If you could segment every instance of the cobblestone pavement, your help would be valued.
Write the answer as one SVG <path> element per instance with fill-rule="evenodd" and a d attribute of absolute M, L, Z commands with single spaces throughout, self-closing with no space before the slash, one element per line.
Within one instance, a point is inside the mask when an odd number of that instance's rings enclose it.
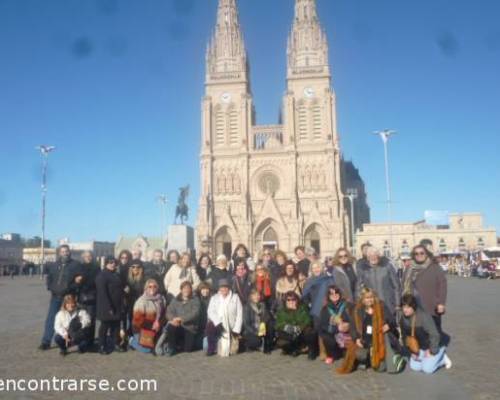
<path fill-rule="evenodd" d="M 0 399 L 84 399 L 97 398 L 116 399 L 120 398 L 197 399 L 252 399 L 340 399 L 344 400 L 371 399 L 440 399 L 468 399 L 487 400 L 500 398 L 500 385 L 498 369 L 500 365 L 500 281 L 483 281 L 450 277 L 448 313 L 444 320 L 444 327 L 453 337 L 448 351 L 454 365 L 450 371 L 442 370 L 431 376 L 406 371 L 398 376 L 361 371 L 342 377 L 334 375 L 332 368 L 319 361 L 310 362 L 303 356 L 296 359 L 281 356 L 277 351 L 271 355 L 243 354 L 226 359 L 214 357 L 208 358 L 202 353 L 179 355 L 173 358 L 155 357 L 132 352 L 102 356 L 95 354 L 70 354 L 63 360 L 55 349 L 45 352 L 35 350 L 39 343 L 49 297 L 41 281 L 37 278 L 18 277 L 12 281 L 7 278 L 0 278 L 0 378 L 76 378 L 106 378 L 113 383 L 122 378 L 157 379 L 158 392 L 126 393 L 111 392 L 105 393 L 78 392 L 74 393 L 0 393 Z"/>

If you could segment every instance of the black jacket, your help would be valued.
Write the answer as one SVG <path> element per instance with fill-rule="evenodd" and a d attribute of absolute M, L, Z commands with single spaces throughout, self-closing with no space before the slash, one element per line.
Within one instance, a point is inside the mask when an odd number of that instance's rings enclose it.
<path fill-rule="evenodd" d="M 55 297 L 62 297 L 67 294 L 76 294 L 77 290 L 77 286 L 73 279 L 78 275 L 81 275 L 81 269 L 80 265 L 77 261 L 70 259 L 64 265 L 60 259 L 55 262 L 47 265 L 47 276 L 46 280 L 47 288 Z"/>
<path fill-rule="evenodd" d="M 98 320 L 105 321 L 120 321 L 122 313 L 122 308 L 124 303 L 122 282 L 118 274 L 107 269 L 105 269 L 96 277 L 97 299 L 97 304 L 96 315 Z"/>
<path fill-rule="evenodd" d="M 150 279 L 154 279 L 157 283 L 161 294 L 165 296 L 166 292 L 164 286 L 164 279 L 168 269 L 165 262 L 162 261 L 158 264 L 150 262 L 144 264 L 144 275 L 146 280 Z"/>
<path fill-rule="evenodd" d="M 96 285 L 96 280 L 97 276 L 101 271 L 100 267 L 94 263 L 88 264 L 81 264 L 81 273 L 83 278 L 79 288 L 78 295 L 79 303 L 86 305 L 95 305 L 97 292 Z"/>
<path fill-rule="evenodd" d="M 332 314 L 329 308 L 333 306 L 332 302 L 328 302 L 322 309 L 320 315 L 320 324 L 319 329 L 320 335 L 334 335 L 338 333 L 338 326 L 330 324 Z M 351 321 L 353 309 L 353 305 L 351 303 L 344 301 L 343 311 L 340 313 L 340 307 L 336 310 L 341 318 L 343 322 L 347 322 L 351 325 L 353 322 Z"/>
<path fill-rule="evenodd" d="M 257 312 L 254 310 L 248 302 L 243 309 L 243 333 L 248 334 L 257 335 L 258 331 L 256 325 Z M 267 325 L 270 321 L 270 315 L 266 308 L 265 303 L 260 303 L 260 321 Z"/>
<path fill-rule="evenodd" d="M 302 273 L 303 275 L 307 277 L 309 275 L 310 261 L 309 259 L 305 258 L 297 262 L 297 264 L 296 264 L 298 272 Z"/>
<path fill-rule="evenodd" d="M 210 284 L 213 291 L 217 292 L 219 288 L 219 281 L 222 279 L 226 279 L 230 284 L 233 276 L 231 273 L 228 269 L 222 269 L 217 267 L 213 267 L 208 275 L 207 280 Z"/>

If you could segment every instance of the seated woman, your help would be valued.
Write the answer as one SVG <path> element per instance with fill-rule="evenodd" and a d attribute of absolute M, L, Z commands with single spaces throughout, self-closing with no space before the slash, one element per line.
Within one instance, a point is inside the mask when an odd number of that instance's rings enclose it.
<path fill-rule="evenodd" d="M 133 336 L 128 344 L 131 348 L 144 353 L 149 353 L 153 352 L 158 337 L 166 320 L 165 316 L 166 312 L 166 302 L 164 298 L 159 292 L 159 287 L 156 279 L 148 279 L 146 282 L 143 295 L 137 299 L 134 305 L 133 310 L 132 326 Z"/>
<path fill-rule="evenodd" d="M 350 334 L 350 325 L 353 306 L 352 304 L 344 300 L 341 290 L 335 284 L 328 287 L 326 304 L 322 309 L 320 314 L 319 333 L 324 345 L 326 353 L 325 364 L 332 364 L 335 358 L 341 358 L 345 349 L 352 341 Z"/>
<path fill-rule="evenodd" d="M 68 352 L 68 348 L 74 345 L 78 346 L 78 351 L 81 353 L 85 352 L 90 344 L 89 341 L 89 331 L 91 324 L 91 319 L 89 314 L 83 309 L 78 309 L 75 297 L 72 295 L 65 295 L 63 301 L 61 309 L 56 315 L 54 327 L 55 333 L 55 341 L 60 349 L 60 355 L 65 356 Z"/>
<path fill-rule="evenodd" d="M 167 309 L 167 318 L 168 322 L 165 328 L 167 335 L 167 354 L 171 356 L 175 355 L 178 351 L 191 352 L 195 349 L 196 337 L 199 329 L 201 305 L 199 299 L 193 295 L 193 288 L 190 282 L 186 281 L 181 284 L 181 292 L 169 305 Z"/>
<path fill-rule="evenodd" d="M 448 369 L 452 367 L 452 362 L 447 355 L 445 347 L 439 347 L 440 335 L 431 316 L 421 308 L 417 306 L 417 300 L 412 294 L 405 294 L 402 299 L 402 313 L 400 321 L 400 325 L 404 343 L 407 350 L 411 353 L 410 368 L 415 371 L 423 371 L 424 373 L 431 374 L 444 365 Z"/>
<path fill-rule="evenodd" d="M 278 280 L 276 284 L 276 289 L 275 293 L 277 301 L 282 303 L 284 300 L 287 293 L 291 291 L 296 293 L 299 297 L 301 294 L 301 290 L 299 285 L 298 272 L 297 268 L 294 262 L 288 259 L 285 264 L 283 274 Z"/>
<path fill-rule="evenodd" d="M 227 280 L 223 279 L 219 281 L 219 291 L 211 298 L 207 312 L 208 320 L 206 330 L 207 339 L 208 343 L 207 356 L 218 354 L 223 357 L 227 357 L 231 354 L 237 354 L 239 343 L 238 337 L 241 333 L 243 320 L 242 305 L 239 296 L 231 292 L 230 284 Z"/>
<path fill-rule="evenodd" d="M 261 349 L 266 354 L 270 353 L 271 349 L 272 343 L 271 317 L 264 302 L 261 301 L 261 295 L 257 289 L 252 289 L 250 293 L 248 303 L 244 306 L 243 313 L 243 336 L 245 343 L 246 349 L 250 351 L 255 351 Z"/>
<path fill-rule="evenodd" d="M 382 301 L 378 299 L 374 291 L 368 288 L 362 288 L 360 295 L 360 299 L 354 310 L 351 326 L 351 331 L 352 343 L 348 346 L 343 365 L 336 371 L 343 374 L 352 372 L 358 363 L 365 367 L 369 367 L 378 372 L 386 372 L 395 373 L 400 372 L 404 369 L 405 363 L 404 358 L 393 350 L 393 347 L 397 349 L 398 342 L 396 330 L 392 314 Z"/>
<path fill-rule="evenodd" d="M 312 321 L 306 307 L 300 303 L 300 299 L 297 293 L 293 291 L 288 291 L 284 297 L 284 303 L 277 313 L 275 327 L 277 339 L 276 345 L 283 350 L 281 354 L 297 356 L 301 353 L 302 349 L 307 346 L 309 353 L 309 359 L 315 359 L 314 347 L 316 336 L 312 325 Z"/>

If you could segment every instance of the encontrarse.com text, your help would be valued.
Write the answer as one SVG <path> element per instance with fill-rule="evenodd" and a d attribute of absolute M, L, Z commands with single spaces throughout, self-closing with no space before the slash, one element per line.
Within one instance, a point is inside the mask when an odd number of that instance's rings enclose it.
<path fill-rule="evenodd" d="M 158 390 L 156 379 L 120 379 L 113 383 L 107 379 L 79 378 L 77 379 L 52 377 L 48 379 L 4 379 L 0 378 L 0 392 L 72 392 L 108 392 L 112 391 L 125 392 L 154 392 Z"/>

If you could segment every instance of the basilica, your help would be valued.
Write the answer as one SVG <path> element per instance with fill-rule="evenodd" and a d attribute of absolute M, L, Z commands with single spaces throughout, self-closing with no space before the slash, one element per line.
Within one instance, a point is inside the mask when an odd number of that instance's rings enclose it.
<path fill-rule="evenodd" d="M 327 37 L 319 22 L 315 0 L 296 0 L 294 20 L 283 57 L 287 57 L 286 90 L 282 102 L 282 124 L 257 126 L 249 75 L 249 65 L 235 0 L 219 0 L 215 30 L 207 48 L 206 61 L 205 93 L 202 103 L 202 125 L 200 162 L 201 184 L 196 232 L 197 251 L 229 255 L 238 243 L 245 243 L 253 254 L 265 248 L 280 249 L 290 254 L 298 244 L 313 247 L 323 255 L 331 255 L 340 246 L 349 245 L 350 227 L 349 214 L 343 192 L 345 187 L 343 165 L 336 120 L 336 98 L 332 86 Z"/>

